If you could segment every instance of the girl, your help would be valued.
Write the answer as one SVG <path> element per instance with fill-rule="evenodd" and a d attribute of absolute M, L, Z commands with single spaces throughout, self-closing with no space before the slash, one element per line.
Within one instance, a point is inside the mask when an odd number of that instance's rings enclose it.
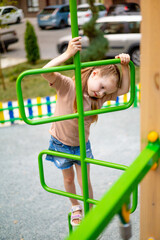
<path fill-rule="evenodd" d="M 128 92 L 130 84 L 129 69 L 128 65 L 130 58 L 128 54 L 124 54 L 122 53 L 114 58 L 120 58 L 122 71 L 122 81 L 121 81 L 119 69 L 116 65 L 111 65 L 92 67 L 84 69 L 81 72 L 83 96 L 84 111 L 88 111 L 92 109 L 97 109 L 101 108 L 104 102 L 108 100 L 116 100 L 117 96 L 122 95 Z M 80 155 L 79 139 L 78 132 L 78 123 L 77 119 L 69 119 L 71 120 L 60 121 L 52 123 L 50 130 L 51 137 L 49 149 L 51 150 L 73 154 Z M 64 76 L 57 72 L 54 72 L 41 75 L 48 81 L 50 86 L 56 89 L 57 93 L 57 101 L 54 116 L 64 115 L 73 113 L 77 111 L 75 88 L 75 81 L 69 77 Z M 76 191 L 74 181 L 74 173 L 73 164 L 75 166 L 78 182 L 82 192 L 82 186 L 81 165 L 80 161 L 70 159 L 66 159 L 49 155 L 47 154 L 46 159 L 54 162 L 57 168 L 62 169 L 65 189 L 68 192 L 76 194 Z M 44 66 L 44 68 L 54 67 L 55 66 L 60 65 L 73 56 L 79 51 L 81 50 L 81 37 L 75 37 L 69 43 L 66 52 L 54 59 Z M 77 199 L 70 199 L 72 205 L 71 212 L 71 223 L 73 227 L 79 224 L 82 218 L 82 208 Z M 87 158 L 93 158 L 92 152 L 89 140 L 89 132 L 91 123 L 97 121 L 98 116 L 89 116 L 85 118 L 85 128 L 86 152 Z M 90 164 L 87 165 L 88 173 L 88 179 L 89 197 L 93 199 L 93 192 L 90 179 Z"/>

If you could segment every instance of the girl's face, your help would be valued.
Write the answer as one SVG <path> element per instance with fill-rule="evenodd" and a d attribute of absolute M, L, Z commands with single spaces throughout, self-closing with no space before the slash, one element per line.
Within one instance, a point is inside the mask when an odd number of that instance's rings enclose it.
<path fill-rule="evenodd" d="M 97 70 L 93 70 L 93 71 L 90 76 L 88 80 L 88 93 L 90 97 L 101 98 L 105 96 L 103 95 L 108 95 L 113 93 L 117 91 L 117 82 L 116 77 L 111 75 L 107 76 L 100 76 L 98 68 Z"/>

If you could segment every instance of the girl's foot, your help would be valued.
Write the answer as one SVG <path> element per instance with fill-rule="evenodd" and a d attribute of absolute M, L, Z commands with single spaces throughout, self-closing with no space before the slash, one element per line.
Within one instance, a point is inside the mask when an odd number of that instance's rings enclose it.
<path fill-rule="evenodd" d="M 81 205 L 73 205 L 71 209 L 71 225 L 74 226 L 78 226 L 79 225 L 81 221 L 83 216 L 82 209 Z"/>

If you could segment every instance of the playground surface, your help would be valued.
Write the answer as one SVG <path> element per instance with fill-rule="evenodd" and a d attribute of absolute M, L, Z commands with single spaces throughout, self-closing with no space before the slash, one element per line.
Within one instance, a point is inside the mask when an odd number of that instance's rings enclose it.
<path fill-rule="evenodd" d="M 48 130 L 51 124 L 32 126 L 24 124 L 13 124 L 12 126 L 0 128 L 0 167 L 1 171 L 0 178 L 1 185 L 0 206 L 0 240 L 62 240 L 68 235 L 68 227 L 67 216 L 70 209 L 70 203 L 68 199 L 64 197 L 46 192 L 40 185 L 38 165 L 38 154 L 43 150 L 48 148 L 48 143 L 50 138 Z M 90 142 L 91 140 L 93 154 L 96 159 L 123 164 L 128 166 L 133 162 L 140 152 L 140 137 L 139 108 L 131 108 L 127 110 L 99 115 L 99 121 L 91 127 Z M 100 199 L 104 193 L 108 190 L 123 172 L 119 170 L 111 169 L 95 165 L 91 165 L 91 177 L 94 193 L 94 199 Z M 44 168 L 46 183 L 49 187 L 64 190 L 61 171 L 55 168 L 53 164 L 44 160 Z M 119 227 L 119 221 L 116 215 L 103 234 L 102 240 L 120 240 Z M 132 229 L 132 236 L 131 240 L 139 240 L 139 205 L 135 212 L 131 215 Z M 80 194 L 80 190 L 77 184 L 77 194 Z"/>

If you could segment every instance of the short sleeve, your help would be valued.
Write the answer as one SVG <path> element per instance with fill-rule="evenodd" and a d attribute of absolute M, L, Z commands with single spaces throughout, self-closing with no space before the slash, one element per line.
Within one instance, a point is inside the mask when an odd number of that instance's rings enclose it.
<path fill-rule="evenodd" d="M 56 91 L 60 93 L 64 93 L 64 95 L 66 91 L 67 92 L 73 84 L 73 80 L 69 77 L 63 75 L 59 73 L 55 73 L 57 74 L 53 77 L 53 80 L 49 82 L 49 86 L 56 89 Z"/>

